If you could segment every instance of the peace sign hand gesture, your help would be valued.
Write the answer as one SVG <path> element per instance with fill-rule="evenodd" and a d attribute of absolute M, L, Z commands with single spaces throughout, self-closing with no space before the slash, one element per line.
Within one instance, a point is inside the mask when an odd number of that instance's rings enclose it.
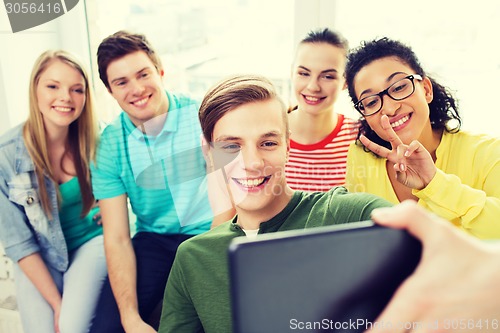
<path fill-rule="evenodd" d="M 381 116 L 381 124 L 391 145 L 392 149 L 390 150 L 373 142 L 362 135 L 360 139 L 364 146 L 379 156 L 386 158 L 393 166 L 396 173 L 396 179 L 404 185 L 410 188 L 420 190 L 426 187 L 433 178 L 437 170 L 431 155 L 419 141 L 415 140 L 408 145 L 404 144 L 391 126 L 387 115 Z"/>

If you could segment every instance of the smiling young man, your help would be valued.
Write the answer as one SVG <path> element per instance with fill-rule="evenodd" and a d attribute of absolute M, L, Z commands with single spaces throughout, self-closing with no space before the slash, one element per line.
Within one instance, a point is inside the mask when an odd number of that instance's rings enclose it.
<path fill-rule="evenodd" d="M 143 35 L 120 31 L 102 40 L 97 53 L 100 78 L 123 111 L 102 133 L 95 166 L 92 171 L 93 192 L 101 207 L 109 280 L 103 289 L 91 331 L 100 333 L 123 332 L 155 332 L 154 325 L 145 324 L 156 306 L 160 304 L 167 279 L 178 245 L 185 240 L 210 228 L 213 216 L 208 199 L 205 180 L 206 168 L 200 143 L 201 129 L 197 118 L 198 104 L 188 97 L 165 91 L 162 81 L 164 73 L 159 57 Z M 136 234 L 131 240 L 130 233 L 127 200 L 136 216 Z"/>
<path fill-rule="evenodd" d="M 233 238 L 294 229 L 300 229 L 366 220 L 374 208 L 391 205 L 380 198 L 366 194 L 350 194 L 342 187 L 336 187 L 327 192 L 310 193 L 292 190 L 287 184 L 284 171 L 290 148 L 289 132 L 286 109 L 271 83 L 266 78 L 255 76 L 238 76 L 224 80 L 209 91 L 201 104 L 199 115 L 204 137 L 208 143 L 206 155 L 212 169 L 222 171 L 224 183 L 220 188 L 227 188 L 227 193 L 235 207 L 237 215 L 230 221 L 221 225 L 202 235 L 197 236 L 180 245 L 165 291 L 164 304 L 159 332 L 191 332 L 220 333 L 231 332 L 231 317 L 227 255 L 228 246 Z"/>

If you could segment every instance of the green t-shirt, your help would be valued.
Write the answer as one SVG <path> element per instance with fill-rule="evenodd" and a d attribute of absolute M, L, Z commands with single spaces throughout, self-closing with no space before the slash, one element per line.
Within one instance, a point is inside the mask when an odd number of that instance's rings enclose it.
<path fill-rule="evenodd" d="M 236 217 L 233 221 L 227 222 L 208 232 L 194 237 L 180 244 L 166 287 L 159 333 L 181 333 L 185 332 L 228 333 L 232 331 L 229 285 L 228 260 L 227 250 L 232 239 L 246 234 L 236 223 Z M 309 228 L 368 220 L 373 209 L 380 207 L 392 206 L 388 201 L 372 195 L 361 193 L 348 193 L 344 187 L 336 187 L 327 192 L 315 192 L 311 193 L 296 191 L 287 206 L 278 214 L 270 220 L 260 224 L 259 234 L 280 231 Z"/>
<path fill-rule="evenodd" d="M 98 207 L 92 208 L 89 213 L 83 218 L 80 217 L 82 210 L 82 200 L 78 177 L 73 177 L 73 178 L 59 186 L 62 200 L 59 211 L 59 216 L 62 230 L 67 244 L 68 252 L 76 249 L 92 238 L 103 233 L 102 226 L 97 224 L 93 219 L 93 216 L 99 211 Z"/>

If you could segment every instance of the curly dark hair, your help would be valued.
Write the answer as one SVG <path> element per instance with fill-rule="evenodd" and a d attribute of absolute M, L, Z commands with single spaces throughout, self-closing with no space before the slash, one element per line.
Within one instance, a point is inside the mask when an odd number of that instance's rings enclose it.
<path fill-rule="evenodd" d="M 433 129 L 443 129 L 450 133 L 456 133 L 460 131 L 462 121 L 458 111 L 458 103 L 453 96 L 449 89 L 438 83 L 433 79 L 426 75 L 416 55 L 410 47 L 400 42 L 386 37 L 364 42 L 358 47 L 350 52 L 348 56 L 345 74 L 349 94 L 351 99 L 354 104 L 358 102 L 354 89 L 353 79 L 361 69 L 376 60 L 388 57 L 395 57 L 413 69 L 415 73 L 429 78 L 432 84 L 433 90 L 433 100 L 429 104 L 431 125 Z M 366 119 L 362 118 L 360 129 L 356 143 L 362 145 L 358 138 L 363 135 L 374 142 L 389 149 L 391 148 L 390 143 L 379 137 L 369 126 Z M 369 151 L 365 146 L 365 151 Z"/>

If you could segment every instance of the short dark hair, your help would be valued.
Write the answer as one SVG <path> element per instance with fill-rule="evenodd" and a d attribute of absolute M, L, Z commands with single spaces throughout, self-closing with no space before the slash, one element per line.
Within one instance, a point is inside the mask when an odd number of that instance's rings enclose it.
<path fill-rule="evenodd" d="M 227 78 L 218 83 L 207 92 L 201 104 L 199 111 L 199 118 L 203 135 L 207 142 L 211 142 L 215 125 L 226 113 L 240 106 L 250 103 L 275 99 L 279 101 L 282 108 L 283 120 L 285 123 L 286 135 L 288 138 L 289 128 L 285 105 L 277 93 L 273 84 L 269 80 L 264 77 L 255 75 L 239 75 Z"/>
<path fill-rule="evenodd" d="M 455 133 L 459 131 L 462 123 L 458 110 L 458 103 L 453 96 L 449 89 L 440 84 L 426 74 L 421 65 L 416 55 L 410 47 L 400 42 L 386 37 L 364 42 L 357 48 L 351 51 L 348 56 L 345 74 L 349 94 L 351 99 L 354 104 L 358 102 L 354 88 L 354 78 L 361 69 L 376 60 L 389 57 L 393 57 L 412 68 L 414 74 L 418 74 L 423 77 L 427 76 L 431 81 L 433 89 L 433 100 L 429 104 L 431 125 L 433 129 L 443 129 L 450 133 Z M 390 143 L 379 137 L 369 126 L 365 119 L 362 119 L 357 141 L 360 145 L 359 136 L 364 135 L 372 141 L 387 148 L 391 148 Z M 457 122 L 449 122 L 454 119 Z"/>
<path fill-rule="evenodd" d="M 100 78 L 108 90 L 110 90 L 107 74 L 107 69 L 110 63 L 115 60 L 134 52 L 140 51 L 144 51 L 152 61 L 158 72 L 160 72 L 163 68 L 159 57 L 149 42 L 143 34 L 133 33 L 123 30 L 121 30 L 105 38 L 100 44 L 98 48 L 97 55 L 98 69 Z"/>
<path fill-rule="evenodd" d="M 316 43 L 326 43 L 337 47 L 346 51 L 350 48 L 347 40 L 339 33 L 328 28 L 320 28 L 322 29 L 313 30 L 308 33 L 305 38 L 301 40 L 299 44 Z"/>

